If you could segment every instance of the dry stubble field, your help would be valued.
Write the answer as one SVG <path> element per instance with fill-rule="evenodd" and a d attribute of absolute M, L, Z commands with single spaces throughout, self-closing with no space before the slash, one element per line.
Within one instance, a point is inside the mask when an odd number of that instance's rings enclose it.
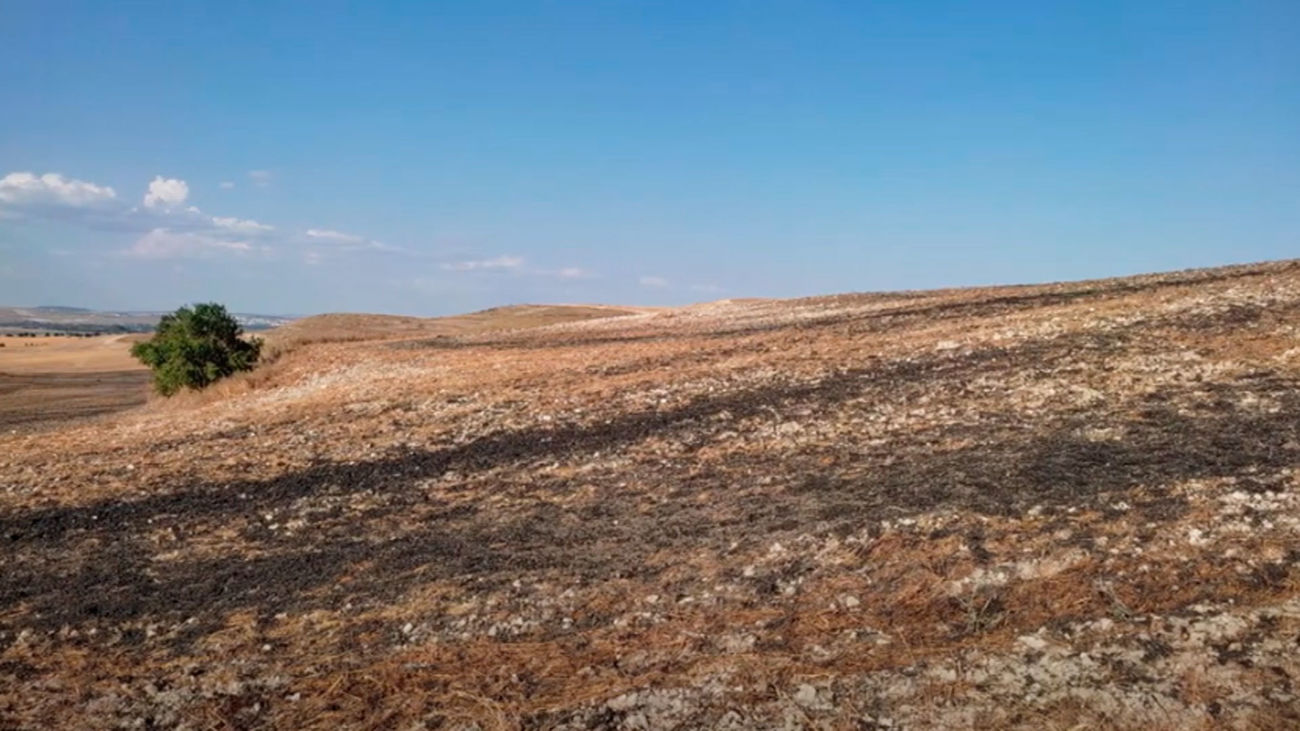
<path fill-rule="evenodd" d="M 0 725 L 22 728 L 735 728 L 1010 727 L 1285 728 L 1300 724 L 1295 683 L 1300 671 L 1300 263 L 1285 262 L 1071 284 L 708 304 L 520 329 L 398 334 L 346 343 L 300 331 L 263 372 L 213 393 L 41 432 L 0 436 Z"/>
<path fill-rule="evenodd" d="M 128 355 L 130 344 L 141 336 L 115 335 L 87 338 L 60 336 L 30 338 L 0 335 L 0 421 L 0 433 L 46 429 L 73 420 L 115 412 L 143 404 L 147 395 L 148 371 Z"/>

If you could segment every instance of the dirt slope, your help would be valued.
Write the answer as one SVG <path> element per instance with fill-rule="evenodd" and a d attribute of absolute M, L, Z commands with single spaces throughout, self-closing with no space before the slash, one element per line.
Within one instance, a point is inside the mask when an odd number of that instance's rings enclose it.
<path fill-rule="evenodd" d="M 532 329 L 303 345 L 284 356 L 257 389 L 193 408 L 137 412 L 40 436 L 0 437 L 0 725 L 17 727 L 366 728 L 729 728 L 1012 727 L 1285 728 L 1300 724 L 1294 681 L 1300 673 L 1300 263 L 1282 263 L 1047 286 L 719 303 Z"/>

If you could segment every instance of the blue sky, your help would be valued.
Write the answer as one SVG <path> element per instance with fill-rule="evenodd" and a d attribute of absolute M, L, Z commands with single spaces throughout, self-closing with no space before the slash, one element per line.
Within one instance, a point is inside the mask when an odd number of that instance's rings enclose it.
<path fill-rule="evenodd" d="M 441 314 L 515 302 L 679 303 L 738 296 L 771 296 L 1068 279 L 1300 256 L 1300 2 L 809 2 L 121 3 L 12 0 L 0 19 L 0 303 L 155 309 L 214 298 L 240 311 L 295 313 L 343 310 Z"/>

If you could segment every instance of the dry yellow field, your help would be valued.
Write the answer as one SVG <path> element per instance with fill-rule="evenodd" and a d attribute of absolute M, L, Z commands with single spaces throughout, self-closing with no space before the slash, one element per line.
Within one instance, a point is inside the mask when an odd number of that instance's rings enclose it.
<path fill-rule="evenodd" d="M 131 344 L 147 336 L 137 335 L 112 335 L 87 338 L 63 336 L 37 337 L 20 337 L 0 335 L 0 374 L 84 373 L 138 370 L 143 367 L 128 354 Z"/>

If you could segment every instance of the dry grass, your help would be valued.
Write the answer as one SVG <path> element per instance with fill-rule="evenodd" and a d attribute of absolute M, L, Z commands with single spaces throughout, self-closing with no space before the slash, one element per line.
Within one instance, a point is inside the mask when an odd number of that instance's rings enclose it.
<path fill-rule="evenodd" d="M 388 315 L 341 313 L 318 315 L 299 320 L 271 331 L 268 338 L 269 344 L 276 349 L 288 349 L 313 343 L 369 341 L 424 337 L 452 336 L 530 328 L 591 319 L 613 317 L 636 313 L 636 308 L 581 305 L 515 305 L 450 317 L 427 318 Z"/>
<path fill-rule="evenodd" d="M 1084 283 L 775 301 L 734 301 L 552 324 L 537 310 L 438 325 L 412 320 L 317 320 L 268 368 L 201 396 L 44 434 L 1 437 L 0 532 L 9 542 L 0 594 L 0 718 L 12 726 L 375 727 L 813 727 L 1284 728 L 1300 722 L 1293 688 L 1300 609 L 1300 265 L 1282 263 Z M 366 342 L 339 340 L 354 326 Z"/>
<path fill-rule="evenodd" d="M 128 354 L 131 344 L 146 336 L 130 335 L 112 335 L 89 338 L 57 336 L 27 338 L 0 335 L 0 373 L 30 375 L 34 374 L 111 372 L 138 369 L 142 366 Z"/>

